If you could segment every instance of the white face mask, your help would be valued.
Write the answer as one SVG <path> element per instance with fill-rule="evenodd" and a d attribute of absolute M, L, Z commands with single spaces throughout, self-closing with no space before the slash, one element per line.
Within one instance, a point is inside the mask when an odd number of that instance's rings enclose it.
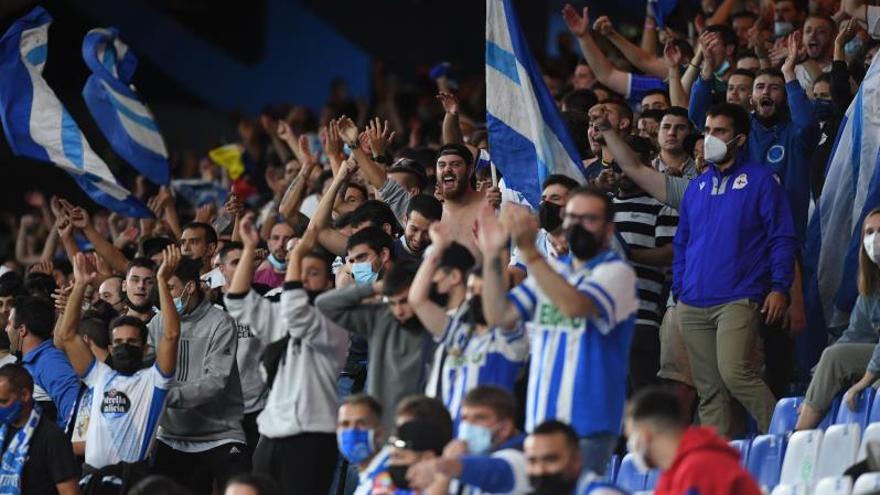
<path fill-rule="evenodd" d="M 634 431 L 627 439 L 627 449 L 633 456 L 633 461 L 637 470 L 641 473 L 648 473 L 650 470 L 646 455 L 647 447 L 640 444 L 641 436 L 638 431 Z"/>
<path fill-rule="evenodd" d="M 729 148 L 729 144 L 714 136 L 710 135 L 706 135 L 704 139 L 704 160 L 708 162 L 717 163 L 727 156 Z"/>
<path fill-rule="evenodd" d="M 863 244 L 865 250 L 869 258 L 873 263 L 880 265 L 880 242 L 880 235 L 879 237 L 876 232 L 867 235 L 864 237 Z"/>

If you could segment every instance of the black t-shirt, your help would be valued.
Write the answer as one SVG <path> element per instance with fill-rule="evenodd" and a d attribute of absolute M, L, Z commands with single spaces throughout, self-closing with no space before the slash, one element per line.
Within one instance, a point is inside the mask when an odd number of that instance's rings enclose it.
<path fill-rule="evenodd" d="M 58 426 L 44 416 L 41 417 L 31 440 L 23 473 L 21 486 L 23 495 L 58 495 L 56 484 L 71 479 L 79 479 L 80 473 L 80 467 L 75 458 L 70 441 Z M 4 453 L 19 429 L 10 426 L 2 446 Z"/>

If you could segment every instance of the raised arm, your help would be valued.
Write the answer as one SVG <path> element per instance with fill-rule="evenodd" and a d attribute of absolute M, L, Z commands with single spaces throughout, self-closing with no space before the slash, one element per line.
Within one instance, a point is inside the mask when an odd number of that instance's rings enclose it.
<path fill-rule="evenodd" d="M 95 359 L 87 345 L 77 333 L 77 329 L 81 316 L 83 300 L 86 288 L 96 280 L 97 276 L 95 267 L 83 253 L 78 253 L 74 259 L 74 284 L 64 311 L 61 324 L 56 327 L 56 333 L 53 338 L 55 346 L 64 351 L 78 377 L 83 377 Z"/>
<path fill-rule="evenodd" d="M 157 272 L 157 289 L 159 293 L 160 306 L 166 309 L 161 312 L 163 329 L 161 341 L 159 342 L 156 357 L 156 363 L 161 373 L 166 376 L 172 375 L 176 367 L 180 334 L 180 320 L 178 312 L 174 310 L 174 302 L 167 282 L 176 269 L 181 257 L 180 249 L 175 245 L 170 245 L 165 248 L 163 255 L 163 260 Z"/>
<path fill-rule="evenodd" d="M 786 94 L 792 121 L 802 133 L 811 129 L 818 130 L 818 123 L 815 117 L 814 106 L 796 78 L 795 67 L 803 52 L 803 43 L 798 32 L 789 35 L 788 42 L 788 54 L 782 66 L 782 71 L 786 85 Z"/>
<path fill-rule="evenodd" d="M 460 125 L 459 114 L 459 103 L 457 97 L 451 93 L 441 91 L 437 94 L 436 98 L 440 101 L 445 111 L 442 127 L 441 141 L 443 145 L 452 143 L 461 144 L 465 144 Z"/>
<path fill-rule="evenodd" d="M 588 7 L 584 7 L 582 17 L 571 5 L 567 4 L 562 11 L 563 17 L 569 29 L 577 38 L 583 55 L 587 63 L 596 75 L 598 80 L 613 91 L 628 97 L 629 95 L 630 73 L 623 72 L 613 66 L 606 56 L 600 50 L 590 32 L 589 23 Z"/>
<path fill-rule="evenodd" d="M 671 41 L 667 41 L 664 47 L 664 56 L 663 60 L 667 74 L 671 105 L 687 108 L 690 86 L 686 90 L 682 83 L 680 68 L 683 61 L 683 57 L 680 49 Z"/>
<path fill-rule="evenodd" d="M 862 28 L 867 30 L 870 32 L 871 27 L 867 24 L 867 8 L 865 0 L 842 0 L 842 7 L 846 14 L 857 21 Z"/>
<path fill-rule="evenodd" d="M 334 177 L 330 186 L 319 202 L 314 215 L 310 223 L 317 229 L 319 242 L 323 247 L 332 253 L 340 256 L 345 254 L 347 237 L 330 226 L 332 209 L 336 198 L 343 184 L 357 171 L 358 167 L 351 158 L 342 163 L 339 173 Z"/>
<path fill-rule="evenodd" d="M 357 127 L 351 119 L 345 117 L 338 120 L 339 133 L 343 140 L 348 144 L 352 151 L 352 156 L 355 160 L 361 172 L 369 184 L 378 189 L 382 187 L 387 179 L 387 172 L 384 166 L 376 162 L 372 157 L 383 155 L 389 141 L 393 136 L 393 131 L 389 135 L 387 120 L 383 129 L 378 119 L 369 122 L 364 133 L 359 134 Z M 365 148 L 371 149 L 371 155 L 366 152 Z"/>
<path fill-rule="evenodd" d="M 243 247 L 241 257 L 233 275 L 232 280 L 227 290 L 227 295 L 243 295 L 250 291 L 254 270 L 254 264 L 256 256 L 256 250 L 260 240 L 259 235 L 253 223 L 253 215 L 246 215 L 239 224 L 239 233 Z"/>
<path fill-rule="evenodd" d="M 484 203 L 477 221 L 477 244 L 483 256 L 483 281 L 482 300 L 484 314 L 488 325 L 513 330 L 522 317 L 515 306 L 507 299 L 507 290 L 505 282 L 505 264 L 502 255 L 502 250 L 508 246 L 508 235 L 504 227 L 496 217 L 494 207 Z"/>
<path fill-rule="evenodd" d="M 308 138 L 305 136 L 300 137 L 300 147 L 303 151 L 303 155 L 307 157 L 305 162 L 303 162 L 299 172 L 291 181 L 279 203 L 278 212 L 285 218 L 291 218 L 300 208 L 304 199 L 308 184 L 308 179 L 313 171 L 318 165 L 317 160 L 311 152 L 309 148 Z"/>
<path fill-rule="evenodd" d="M 666 188 L 665 175 L 651 167 L 644 166 L 637 155 L 626 143 L 623 138 L 612 127 L 608 119 L 608 113 L 604 106 L 600 105 L 590 110 L 590 121 L 600 129 L 603 138 L 615 161 L 620 167 L 626 176 L 642 189 L 660 202 L 666 202 Z"/>
<path fill-rule="evenodd" d="M 595 22 L 593 26 L 594 31 L 598 32 L 607 38 L 624 56 L 628 61 L 641 71 L 648 75 L 663 79 L 667 74 L 667 69 L 663 60 L 635 45 L 615 30 L 609 17 L 607 16 L 601 16 Z"/>
<path fill-rule="evenodd" d="M 429 297 L 432 280 L 443 254 L 452 241 L 449 231 L 448 225 L 440 222 L 434 222 L 429 229 L 429 234 L 432 241 L 413 280 L 408 297 L 409 305 L 423 324 L 434 336 L 439 338 L 443 333 L 449 318 L 445 309 L 432 301 Z"/>
<path fill-rule="evenodd" d="M 97 231 L 91 221 L 89 214 L 82 207 L 75 207 L 71 212 L 70 218 L 74 227 L 81 230 L 94 247 L 97 254 L 105 260 L 116 273 L 125 273 L 127 269 L 129 261 L 122 252 L 100 234 Z"/>
<path fill-rule="evenodd" d="M 706 20 L 706 26 L 709 26 L 721 24 L 727 24 L 731 13 L 738 2 L 737 0 L 724 0 L 716 9 L 711 17 Z"/>

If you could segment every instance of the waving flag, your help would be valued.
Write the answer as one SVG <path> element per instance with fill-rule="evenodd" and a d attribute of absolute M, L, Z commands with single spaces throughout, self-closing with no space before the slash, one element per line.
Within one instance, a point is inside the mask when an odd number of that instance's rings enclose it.
<path fill-rule="evenodd" d="M 158 185 L 166 185 L 169 180 L 168 152 L 152 114 L 130 82 L 137 65 L 137 58 L 118 37 L 118 31 L 113 28 L 104 29 L 99 28 L 88 31 L 83 42 L 83 59 L 92 72 L 83 89 L 83 97 L 94 119 L 116 153 L 128 162 L 150 181 Z"/>
<path fill-rule="evenodd" d="M 542 182 L 550 174 L 563 174 L 583 183 L 585 178 L 579 155 L 538 67 L 530 53 L 514 12 L 511 0 L 487 0 L 486 45 L 487 121 L 492 161 L 502 172 L 508 187 L 521 193 L 535 209 L 540 203 Z"/>
<path fill-rule="evenodd" d="M 655 18 L 656 24 L 658 29 L 663 30 L 666 25 L 666 20 L 675 8 L 677 6 L 678 0 L 649 0 L 649 5 Z"/>
<path fill-rule="evenodd" d="M 801 352 L 806 352 L 806 364 L 815 363 L 827 341 L 827 329 L 846 326 L 848 317 L 858 295 L 857 286 L 858 259 L 861 240 L 861 229 L 864 218 L 871 209 L 880 206 L 880 168 L 877 163 L 880 156 L 880 65 L 874 60 L 841 124 L 828 166 L 825 185 L 808 227 L 805 261 L 805 288 L 809 327 Z"/>
<path fill-rule="evenodd" d="M 105 207 L 129 216 L 141 217 L 152 216 L 151 211 L 130 195 L 129 191 L 117 183 L 109 168 L 91 148 L 75 122 L 41 75 L 47 57 L 48 29 L 52 18 L 43 8 L 37 7 L 16 21 L 0 39 L 0 118 L 6 138 L 13 152 L 17 155 L 52 163 L 68 172 L 93 200 Z"/>

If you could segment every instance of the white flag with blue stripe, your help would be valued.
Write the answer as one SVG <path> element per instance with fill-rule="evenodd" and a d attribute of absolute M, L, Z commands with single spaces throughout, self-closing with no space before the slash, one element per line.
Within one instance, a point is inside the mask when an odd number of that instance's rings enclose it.
<path fill-rule="evenodd" d="M 828 165 L 825 183 L 808 228 L 805 256 L 805 286 L 809 326 L 809 357 L 806 364 L 815 363 L 827 341 L 827 329 L 846 326 L 849 314 L 858 295 L 857 286 L 858 260 L 861 241 L 861 228 L 865 216 L 871 209 L 880 206 L 880 168 L 877 163 L 880 156 L 880 66 L 875 59 L 868 71 L 840 126 Z"/>
<path fill-rule="evenodd" d="M 137 66 L 137 58 L 119 38 L 115 28 L 97 28 L 87 32 L 83 42 L 83 59 L 92 72 L 83 89 L 83 97 L 94 119 L 116 153 L 130 164 L 149 180 L 158 185 L 167 185 L 169 180 L 168 152 L 153 115 L 131 83 L 131 79 Z"/>
<path fill-rule="evenodd" d="M 492 160 L 501 171 L 508 187 L 521 193 L 535 209 L 540 203 L 542 182 L 551 174 L 564 174 L 583 184 L 586 180 L 579 155 L 536 63 L 531 55 L 513 9 L 511 0 L 487 0 L 486 47 L 487 123 Z"/>
<path fill-rule="evenodd" d="M 12 151 L 17 155 L 52 163 L 68 172 L 93 200 L 105 207 L 129 216 L 145 217 L 153 215 L 144 205 L 131 196 L 128 190 L 119 184 L 105 163 L 91 148 L 77 125 L 45 80 L 42 75 L 48 51 L 48 31 L 52 18 L 43 7 L 37 7 L 13 24 L 0 40 L 0 117 L 5 135 Z"/>

